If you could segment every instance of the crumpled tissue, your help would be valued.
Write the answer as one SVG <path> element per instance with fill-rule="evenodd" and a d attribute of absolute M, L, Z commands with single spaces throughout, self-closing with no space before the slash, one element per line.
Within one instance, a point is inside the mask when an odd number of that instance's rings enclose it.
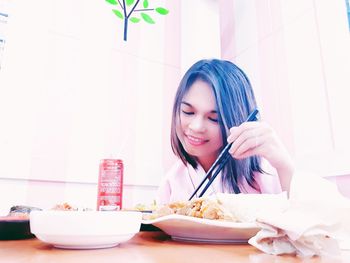
<path fill-rule="evenodd" d="M 249 240 L 250 244 L 256 247 L 263 252 L 274 255 L 289 254 L 295 254 L 302 257 L 321 256 L 336 256 L 340 255 L 342 249 L 350 249 L 350 200 L 340 194 L 335 184 L 323 178 L 307 172 L 299 172 L 294 174 L 291 184 L 288 204 L 285 209 L 262 212 L 257 216 L 256 220 L 261 229 L 256 235 Z"/>

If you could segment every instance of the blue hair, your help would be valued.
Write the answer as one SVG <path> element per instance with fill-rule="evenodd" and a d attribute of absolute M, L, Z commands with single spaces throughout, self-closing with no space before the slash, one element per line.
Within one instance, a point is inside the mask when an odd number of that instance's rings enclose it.
<path fill-rule="evenodd" d="M 237 66 L 229 61 L 216 59 L 206 60 L 201 60 L 192 65 L 184 75 L 179 85 L 175 98 L 172 116 L 171 139 L 171 143 L 173 151 L 182 161 L 186 165 L 188 163 L 196 169 L 198 166 L 196 159 L 186 152 L 177 135 L 176 129 L 179 118 L 181 101 L 192 85 L 196 80 L 200 80 L 204 81 L 210 85 L 214 93 L 217 107 L 218 117 L 223 143 L 223 148 L 227 143 L 226 139 L 230 128 L 234 126 L 239 126 L 257 106 L 253 90 L 249 80 L 245 73 Z M 221 178 L 223 186 L 231 192 L 240 193 L 241 191 L 239 183 L 245 180 L 253 188 L 257 188 L 254 176 L 254 172 L 258 172 L 262 173 L 260 156 L 253 156 L 242 160 L 237 160 L 230 157 L 222 171 L 222 176 Z"/>

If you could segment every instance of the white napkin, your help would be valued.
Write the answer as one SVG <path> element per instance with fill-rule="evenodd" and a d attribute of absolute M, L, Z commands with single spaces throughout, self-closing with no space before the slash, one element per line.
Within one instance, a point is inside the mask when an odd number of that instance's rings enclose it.
<path fill-rule="evenodd" d="M 336 256 L 340 254 L 340 248 L 349 249 L 343 245 L 346 245 L 350 239 L 350 201 L 339 193 L 336 186 L 327 180 L 309 173 L 296 173 L 293 177 L 291 185 L 289 205 L 286 210 L 273 213 L 268 213 L 260 214 L 257 221 L 262 230 L 249 240 L 249 243 L 266 253 L 275 255 L 286 254 L 296 254 L 303 257 L 316 255 L 323 256 Z"/>

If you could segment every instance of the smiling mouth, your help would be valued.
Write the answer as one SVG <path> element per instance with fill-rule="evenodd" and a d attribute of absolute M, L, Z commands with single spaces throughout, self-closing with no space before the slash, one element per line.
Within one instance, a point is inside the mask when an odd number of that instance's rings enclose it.
<path fill-rule="evenodd" d="M 196 137 L 190 135 L 186 135 L 186 138 L 189 144 L 196 146 L 199 146 L 204 144 L 210 140 L 207 140 Z"/>

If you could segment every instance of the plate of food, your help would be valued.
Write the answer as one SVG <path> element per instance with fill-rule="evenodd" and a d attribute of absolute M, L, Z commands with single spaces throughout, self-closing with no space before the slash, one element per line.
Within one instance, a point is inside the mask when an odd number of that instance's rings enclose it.
<path fill-rule="evenodd" d="M 168 204 L 157 209 L 154 213 L 143 216 L 142 224 L 151 224 L 157 227 L 170 236 L 174 240 L 181 241 L 213 243 L 245 243 L 260 230 L 255 221 L 248 222 L 244 222 L 226 207 L 216 198 L 199 198 L 191 201 L 177 202 Z"/>
<path fill-rule="evenodd" d="M 180 241 L 210 243 L 247 243 L 248 239 L 254 236 L 260 229 L 255 223 L 246 223 L 200 218 L 176 214 L 171 214 L 154 219 L 146 220 L 148 219 L 142 221 L 143 224 L 151 224 L 157 227 L 167 234 L 170 235 L 173 240 Z"/>

